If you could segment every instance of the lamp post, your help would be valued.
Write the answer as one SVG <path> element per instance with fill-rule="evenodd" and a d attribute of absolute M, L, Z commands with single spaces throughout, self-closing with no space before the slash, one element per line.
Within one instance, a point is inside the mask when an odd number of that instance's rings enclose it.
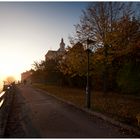
<path fill-rule="evenodd" d="M 87 50 L 86 48 L 87 54 L 87 79 L 86 92 L 86 107 L 89 109 L 91 106 L 91 98 L 90 95 L 91 97 L 90 86 L 90 56 L 91 50 L 89 46 L 91 44 L 95 44 L 95 41 L 87 39 Z"/>

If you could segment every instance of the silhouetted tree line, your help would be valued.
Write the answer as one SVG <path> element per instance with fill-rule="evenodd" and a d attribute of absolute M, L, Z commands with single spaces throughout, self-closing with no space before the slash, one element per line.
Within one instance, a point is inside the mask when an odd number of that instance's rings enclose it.
<path fill-rule="evenodd" d="M 92 53 L 90 53 L 90 73 L 91 85 L 93 89 L 99 90 L 103 90 L 105 93 L 110 90 L 113 91 L 120 91 L 126 93 L 139 93 L 140 89 L 140 26 L 140 21 L 139 17 L 135 15 L 136 11 L 134 7 L 132 2 L 95 2 L 92 4 L 90 4 L 88 8 L 84 11 L 82 17 L 81 15 L 80 23 L 75 26 L 76 32 L 75 36 L 70 37 L 71 47 L 68 47 L 64 55 L 58 57 L 54 59 L 34 63 L 34 71 L 32 76 L 33 82 L 38 82 L 56 84 L 62 86 L 69 86 L 74 87 L 85 88 L 86 84 L 87 66 L 87 53 L 85 50 L 86 42 L 87 38 L 93 40 L 95 43 L 91 45 L 92 49 Z"/>

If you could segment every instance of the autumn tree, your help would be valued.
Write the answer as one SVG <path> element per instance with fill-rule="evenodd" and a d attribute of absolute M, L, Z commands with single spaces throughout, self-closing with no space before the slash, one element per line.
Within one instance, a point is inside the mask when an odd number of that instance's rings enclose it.
<path fill-rule="evenodd" d="M 140 34 L 140 21 L 137 19 L 133 17 L 133 18 L 126 17 L 122 19 L 117 23 L 118 29 L 118 33 L 116 37 L 117 38 L 118 38 L 114 45 L 114 49 L 113 47 L 115 53 L 114 54 L 115 56 L 113 62 L 115 67 L 117 66 L 118 71 L 118 75 L 116 76 L 118 85 L 121 90 L 121 91 L 129 93 L 136 93 L 140 90 L 139 86 L 140 80 L 140 76 L 138 71 L 140 71 L 140 40 L 139 42 Z"/>
<path fill-rule="evenodd" d="M 39 61 L 41 62 L 34 61 L 34 63 L 32 65 L 32 74 L 31 78 L 33 82 L 44 82 L 44 71 L 43 73 L 44 66 L 43 65 L 44 61 Z"/>
<path fill-rule="evenodd" d="M 87 62 L 85 61 L 87 61 L 86 57 L 86 53 L 82 44 L 78 42 L 78 43 L 73 46 L 68 48 L 67 51 L 67 52 L 64 56 L 62 60 L 61 59 L 60 67 L 59 67 L 61 71 L 65 74 L 68 74 L 72 76 L 73 77 L 77 75 L 81 76 L 84 75 L 85 75 L 86 71 L 86 67 L 85 67 Z"/>
<path fill-rule="evenodd" d="M 104 65 L 103 71 L 104 75 L 104 92 L 108 91 L 107 90 L 107 85 L 108 61 L 108 56 L 110 55 L 108 51 L 114 44 L 114 42 L 112 42 L 112 38 L 114 34 L 117 30 L 118 31 L 116 24 L 119 20 L 127 16 L 130 17 L 133 13 L 131 9 L 131 7 L 132 3 L 118 2 L 93 2 L 84 12 L 83 10 L 83 15 L 81 16 L 80 23 L 76 25 L 76 31 L 77 35 L 76 39 L 80 41 L 87 40 L 85 39 L 89 38 L 93 40 L 97 42 L 95 43 L 98 44 L 98 48 L 102 47 L 102 54 L 104 57 L 103 61 Z"/>
<path fill-rule="evenodd" d="M 63 73 L 59 70 L 58 66 L 60 62 L 62 56 L 59 56 L 53 59 L 46 59 L 45 61 L 35 62 L 34 61 L 33 67 L 34 71 L 32 75 L 32 78 L 34 82 L 38 82 L 45 83 L 54 84 L 61 85 L 62 83 L 63 77 Z"/>
<path fill-rule="evenodd" d="M 77 42 L 79 43 L 77 43 L 73 46 L 68 48 L 66 54 L 65 54 L 60 62 L 61 62 L 59 66 L 60 71 L 63 72 L 66 77 L 69 77 L 69 80 L 70 78 L 72 83 L 73 81 L 73 84 L 78 86 L 81 87 L 85 85 L 87 72 L 87 52 L 85 50 L 85 46 L 81 44 L 83 43 Z M 90 56 L 90 77 L 92 74 L 91 72 L 93 67 L 92 61 L 93 62 L 92 58 L 93 58 L 91 53 Z M 75 83 L 76 82 L 78 83 Z"/>

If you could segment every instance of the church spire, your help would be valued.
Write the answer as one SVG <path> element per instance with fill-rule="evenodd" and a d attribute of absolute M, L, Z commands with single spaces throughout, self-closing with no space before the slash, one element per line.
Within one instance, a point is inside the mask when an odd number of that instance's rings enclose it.
<path fill-rule="evenodd" d="M 63 38 L 61 38 L 60 47 L 60 51 L 64 51 L 65 49 L 65 44 L 63 40 Z"/>

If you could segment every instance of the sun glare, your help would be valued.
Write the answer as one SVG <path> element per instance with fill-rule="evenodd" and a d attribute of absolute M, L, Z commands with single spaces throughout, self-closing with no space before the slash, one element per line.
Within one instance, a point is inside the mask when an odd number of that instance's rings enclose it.
<path fill-rule="evenodd" d="M 14 50 L 13 52 L 9 51 L 10 52 L 1 51 L 4 53 L 0 53 L 0 64 L 1 62 L 0 69 L 0 78 L 4 80 L 6 77 L 11 76 L 15 78 L 16 80 L 20 80 L 20 75 L 26 68 L 24 66 L 25 63 L 27 62 L 21 54 Z"/>

